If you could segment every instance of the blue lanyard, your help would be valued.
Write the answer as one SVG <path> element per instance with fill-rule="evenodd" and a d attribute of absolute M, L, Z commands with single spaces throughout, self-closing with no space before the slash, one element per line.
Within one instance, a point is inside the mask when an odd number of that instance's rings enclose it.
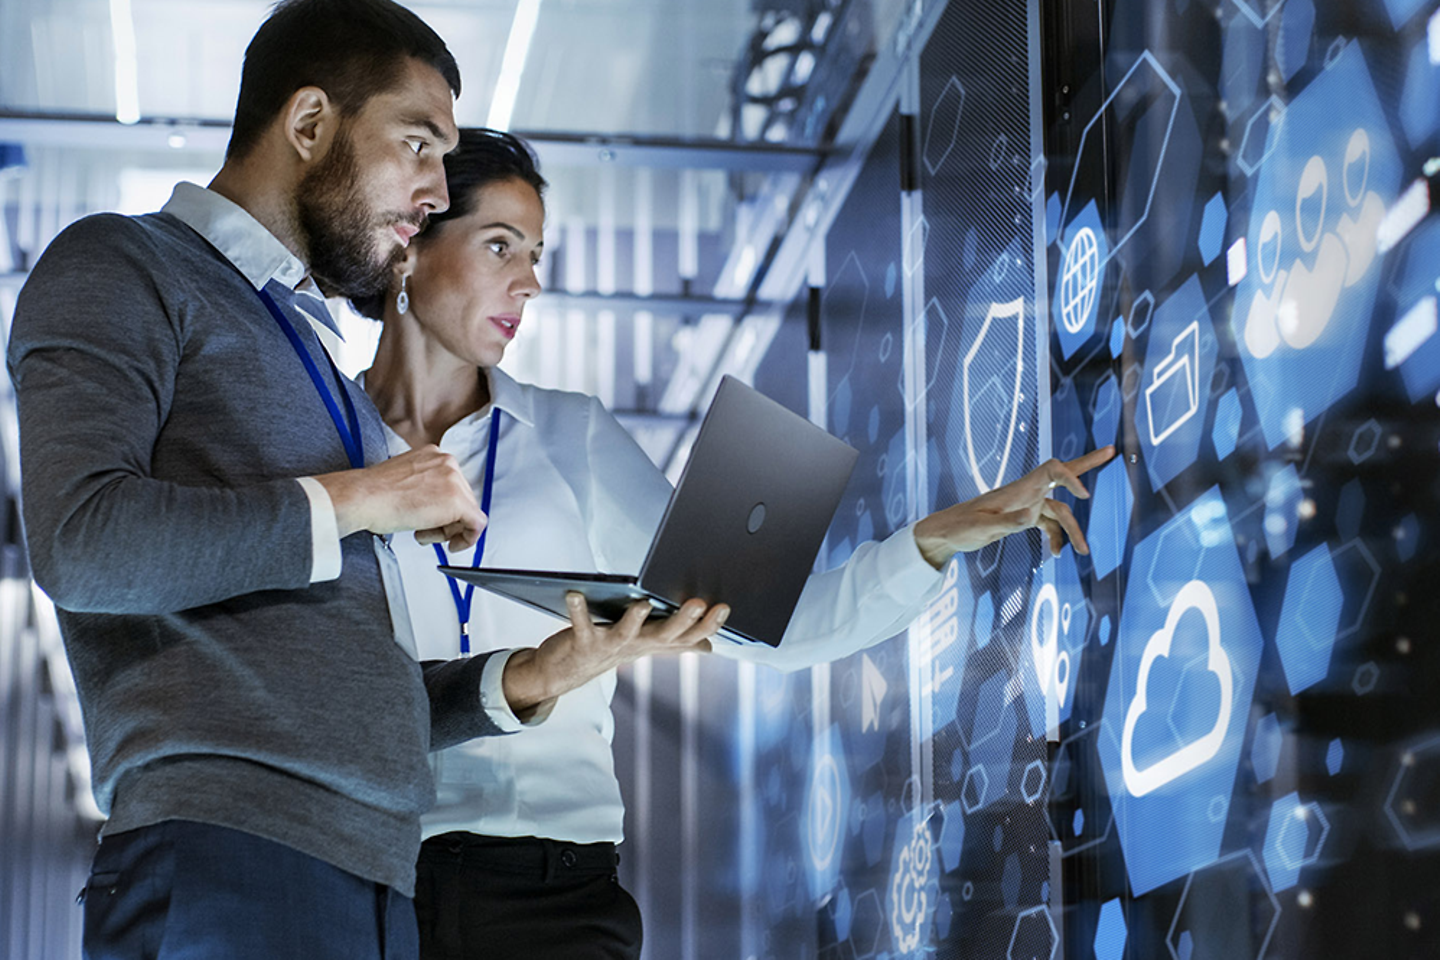
<path fill-rule="evenodd" d="M 354 404 L 348 392 L 343 387 L 343 378 L 328 353 L 324 351 L 337 385 L 340 386 L 346 415 L 343 419 L 332 392 L 289 319 L 265 290 L 261 289 L 257 293 L 285 334 L 299 357 L 326 407 L 339 435 L 350 463 L 354 469 L 362 469 L 365 465 L 362 434 Z"/>
<path fill-rule="evenodd" d="M 487 524 L 477 541 L 471 566 L 476 569 L 480 567 L 485 549 L 489 526 L 488 521 L 490 514 L 500 428 L 501 410 L 497 405 L 492 412 L 488 442 L 488 452 L 480 507 L 487 517 Z M 456 580 L 450 577 L 446 577 L 455 607 L 459 624 L 459 642 L 461 656 L 468 656 L 470 652 L 468 626 L 471 614 L 471 606 L 475 585 L 467 584 L 462 592 Z M 434 544 L 434 550 L 442 565 L 448 565 L 446 553 L 439 544 Z"/>

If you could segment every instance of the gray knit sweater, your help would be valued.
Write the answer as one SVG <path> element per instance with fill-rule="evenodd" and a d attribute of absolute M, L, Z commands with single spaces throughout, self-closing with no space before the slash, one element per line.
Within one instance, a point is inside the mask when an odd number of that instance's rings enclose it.
<path fill-rule="evenodd" d="M 426 750 L 498 731 L 478 702 L 483 657 L 447 664 L 416 664 L 396 645 L 371 535 L 345 537 L 341 578 L 313 585 L 309 502 L 296 479 L 349 467 L 336 431 L 299 359 L 249 283 L 229 261 L 181 221 L 164 213 L 135 218 L 104 214 L 80 221 L 57 238 L 37 264 L 18 300 L 7 356 L 19 403 L 24 517 L 34 577 L 55 602 L 83 709 L 96 793 L 111 833 L 178 818 L 223 825 L 277 841 L 410 895 L 423 811 L 434 801 Z M 363 391 L 347 382 L 362 423 L 369 464 L 387 455 L 379 418 Z"/>

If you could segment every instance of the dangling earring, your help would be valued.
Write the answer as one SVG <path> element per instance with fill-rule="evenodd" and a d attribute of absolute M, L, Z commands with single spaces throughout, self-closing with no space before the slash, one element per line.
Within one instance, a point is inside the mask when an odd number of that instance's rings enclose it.
<path fill-rule="evenodd" d="M 401 315 L 408 313 L 410 299 L 406 288 L 408 280 L 408 275 L 402 275 L 402 284 L 401 289 L 397 295 L 396 302 L 397 312 Z"/>

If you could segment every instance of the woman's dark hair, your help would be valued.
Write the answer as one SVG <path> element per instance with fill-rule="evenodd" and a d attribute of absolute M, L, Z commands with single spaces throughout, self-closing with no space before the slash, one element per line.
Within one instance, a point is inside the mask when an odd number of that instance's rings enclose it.
<path fill-rule="evenodd" d="M 307 86 L 321 87 L 345 116 L 354 116 L 373 96 L 396 84 L 407 59 L 416 59 L 433 67 L 447 82 L 453 94 L 460 95 L 460 75 L 454 59 L 441 38 L 415 14 L 391 0 L 281 0 L 247 46 L 227 159 L 241 159 L 249 152 L 295 91 Z"/>
<path fill-rule="evenodd" d="M 430 215 L 426 229 L 414 242 L 423 243 L 444 228 L 446 222 L 466 216 L 474 210 L 480 190 L 492 184 L 512 180 L 519 180 L 531 186 L 542 199 L 548 183 L 539 172 L 537 159 L 531 148 L 522 140 L 508 133 L 487 128 L 460 128 L 457 147 L 443 158 L 450 204 L 444 212 Z M 376 320 L 383 318 L 385 293 L 375 297 L 351 301 L 351 305 L 358 313 Z"/>

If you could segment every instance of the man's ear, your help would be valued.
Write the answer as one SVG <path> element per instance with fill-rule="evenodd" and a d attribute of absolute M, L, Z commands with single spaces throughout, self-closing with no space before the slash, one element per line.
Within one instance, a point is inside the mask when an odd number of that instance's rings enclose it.
<path fill-rule="evenodd" d="M 323 89 L 312 85 L 296 90 L 287 101 L 281 113 L 282 132 L 299 159 L 306 163 L 316 161 L 324 156 L 333 141 L 339 126 L 339 110 Z"/>

